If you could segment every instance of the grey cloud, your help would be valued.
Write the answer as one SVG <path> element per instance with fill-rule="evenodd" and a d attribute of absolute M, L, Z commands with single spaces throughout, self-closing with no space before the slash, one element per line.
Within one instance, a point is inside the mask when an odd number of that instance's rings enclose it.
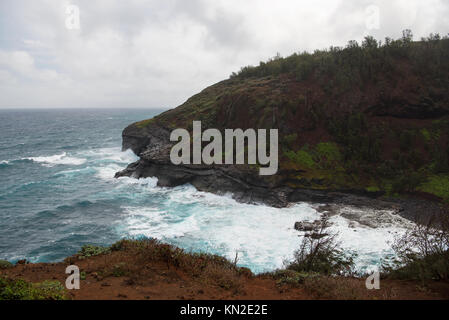
<path fill-rule="evenodd" d="M 427 2 L 399 0 L 393 1 L 369 0 L 356 1 L 340 0 L 322 0 L 313 2 L 293 0 L 274 1 L 268 0 L 151 0 L 95 0 L 1 0 L 0 6 L 0 107 L 54 107 L 58 106 L 77 107 L 174 107 L 205 87 L 227 77 L 232 72 L 247 64 L 255 64 L 279 53 L 287 55 L 297 51 L 319 49 L 333 45 L 344 45 L 349 39 L 361 40 L 366 33 L 365 7 L 375 4 L 380 8 L 380 29 L 368 32 L 381 39 L 387 36 L 399 36 L 402 29 L 410 27 L 418 38 L 432 32 L 448 33 L 449 3 L 445 0 L 431 0 Z M 68 3 L 79 5 L 81 16 L 81 31 L 65 29 L 65 8 Z"/>

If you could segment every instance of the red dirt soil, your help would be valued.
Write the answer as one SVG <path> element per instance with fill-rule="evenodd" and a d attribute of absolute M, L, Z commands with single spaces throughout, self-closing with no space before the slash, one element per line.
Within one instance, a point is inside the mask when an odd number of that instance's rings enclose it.
<path fill-rule="evenodd" d="M 279 285 L 276 280 L 269 276 L 240 275 L 238 279 L 238 289 L 221 288 L 212 282 L 198 280 L 180 269 L 170 266 L 162 262 L 151 262 L 144 266 L 140 272 L 121 276 L 99 276 L 106 267 L 121 261 L 121 263 L 133 263 L 131 256 L 118 252 L 114 252 L 110 254 L 93 257 L 83 260 L 79 260 L 74 263 L 86 274 L 85 279 L 80 282 L 80 290 L 71 290 L 68 294 L 69 299 L 78 300 L 212 300 L 294 300 L 327 299 L 438 299 L 449 299 L 449 282 L 433 282 L 424 286 L 416 282 L 404 281 L 381 280 L 381 289 L 369 291 L 364 287 L 364 279 L 344 278 L 339 278 L 338 284 L 345 294 L 340 295 L 339 288 L 333 293 L 337 296 L 322 296 L 312 291 L 310 287 L 300 286 Z M 29 264 L 17 265 L 12 268 L 0 271 L 0 276 L 15 279 L 23 279 L 34 283 L 46 280 L 57 280 L 64 284 L 66 279 L 65 269 L 71 263 L 63 262 L 51 264 Z"/>

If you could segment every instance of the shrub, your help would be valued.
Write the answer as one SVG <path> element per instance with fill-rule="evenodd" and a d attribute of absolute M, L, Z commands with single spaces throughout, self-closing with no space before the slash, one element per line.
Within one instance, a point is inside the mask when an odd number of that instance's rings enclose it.
<path fill-rule="evenodd" d="M 77 254 L 78 258 L 80 259 L 84 259 L 89 257 L 96 256 L 109 253 L 110 252 L 110 248 L 106 247 L 95 246 L 91 245 L 86 245 L 82 247 L 82 248 Z"/>
<path fill-rule="evenodd" d="M 140 268 L 146 265 L 151 261 L 165 263 L 168 269 L 173 268 L 179 269 L 205 283 L 212 284 L 227 290 L 237 290 L 241 287 L 240 277 L 252 277 L 251 271 L 247 269 L 237 267 L 236 262 L 231 262 L 223 257 L 215 255 L 203 253 L 194 253 L 186 252 L 182 249 L 166 244 L 161 243 L 158 239 L 144 239 L 142 240 L 121 240 L 119 247 L 137 255 L 137 266 L 128 265 L 126 271 L 132 273 L 134 268 Z"/>
<path fill-rule="evenodd" d="M 326 143 L 322 142 L 324 143 L 319 143 L 316 147 L 318 154 L 322 157 L 326 158 L 327 161 L 333 161 L 337 162 L 341 160 L 342 158 L 338 147 L 335 143 L 327 142 Z"/>
<path fill-rule="evenodd" d="M 232 290 L 238 292 L 242 285 L 240 281 L 239 273 L 235 272 L 235 270 L 226 268 L 224 269 L 220 266 L 215 264 L 207 265 L 199 278 L 203 283 L 208 284 L 213 284 L 217 286 L 226 290 Z"/>
<path fill-rule="evenodd" d="M 127 263 L 119 263 L 115 265 L 114 265 L 112 270 L 111 272 L 114 277 L 121 277 L 126 275 L 129 273 L 129 269 L 126 264 Z"/>
<path fill-rule="evenodd" d="M 0 260 L 0 270 L 5 269 L 7 269 L 13 267 L 13 264 L 8 261 L 4 260 Z"/>
<path fill-rule="evenodd" d="M 26 281 L 22 280 L 13 280 L 5 278 L 0 278 L 0 300 L 62 300 L 66 299 L 66 294 L 65 289 L 60 282 L 56 281 L 44 281 L 40 283 L 30 283 Z"/>
<path fill-rule="evenodd" d="M 328 215 L 323 215 L 318 226 L 314 231 L 305 234 L 300 246 L 300 249 L 295 252 L 295 259 L 287 265 L 287 269 L 302 273 L 310 273 L 312 272 L 327 275 L 349 275 L 354 273 L 354 266 L 353 255 L 348 256 L 340 249 L 340 245 L 336 238 L 339 234 L 329 232 L 328 229 L 330 226 Z"/>
<path fill-rule="evenodd" d="M 426 223 L 418 223 L 411 229 L 401 236 L 396 238 L 393 247 L 397 257 L 393 260 L 385 261 L 383 267 L 383 271 L 388 277 L 403 279 L 433 280 L 449 279 L 449 218 L 448 214 L 443 212 L 438 219 L 431 219 Z"/>
<path fill-rule="evenodd" d="M 286 135 L 284 138 L 284 141 L 287 145 L 288 146 L 293 149 L 295 147 L 295 143 L 298 137 L 297 133 L 293 133 L 295 134 Z"/>
<path fill-rule="evenodd" d="M 286 155 L 289 159 L 298 164 L 308 168 L 314 168 L 316 164 L 315 163 L 312 156 L 306 149 L 307 148 L 304 148 L 296 152 L 290 151 L 286 151 Z"/>
<path fill-rule="evenodd" d="M 449 201 L 449 175 L 434 175 L 436 176 L 431 176 L 428 180 L 419 187 L 420 190 L 428 193 L 433 194 L 446 200 L 447 201 Z"/>
<path fill-rule="evenodd" d="M 425 128 L 421 129 L 420 131 L 426 142 L 429 142 L 431 139 L 431 135 L 429 131 Z"/>
<path fill-rule="evenodd" d="M 293 270 L 287 269 L 283 270 L 278 270 L 272 274 L 272 276 L 276 281 L 277 279 L 277 285 L 284 285 L 297 286 L 301 285 L 305 283 L 306 279 L 311 278 L 317 277 L 320 275 L 318 274 L 313 272 L 309 273 L 303 272 L 298 272 Z"/>
<path fill-rule="evenodd" d="M 412 192 L 416 190 L 417 187 L 421 185 L 425 178 L 418 173 L 414 172 L 411 173 L 406 173 L 402 176 L 397 177 L 393 182 L 392 185 L 392 191 L 395 193 L 408 192 Z"/>

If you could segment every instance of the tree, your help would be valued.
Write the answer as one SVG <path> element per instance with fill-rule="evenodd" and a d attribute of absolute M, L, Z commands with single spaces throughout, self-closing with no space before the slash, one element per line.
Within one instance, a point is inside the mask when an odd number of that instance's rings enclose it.
<path fill-rule="evenodd" d="M 363 43 L 362 41 L 362 48 L 367 49 L 377 49 L 378 47 L 378 43 L 376 39 L 374 37 L 370 36 L 367 36 L 364 39 Z"/>
<path fill-rule="evenodd" d="M 405 29 L 407 30 L 403 30 L 402 35 L 402 40 L 403 42 L 408 44 L 412 42 L 413 40 L 413 34 L 411 30 L 409 29 Z"/>
<path fill-rule="evenodd" d="M 311 231 L 307 232 L 304 236 L 299 249 L 295 253 L 295 260 L 288 265 L 287 269 L 299 272 L 319 273 L 326 275 L 346 275 L 353 274 L 354 265 L 353 256 L 347 256 L 340 247 L 340 244 L 337 240 L 338 233 L 332 233 L 327 229 L 331 226 L 328 215 L 323 215 L 321 219 L 315 223 Z"/>

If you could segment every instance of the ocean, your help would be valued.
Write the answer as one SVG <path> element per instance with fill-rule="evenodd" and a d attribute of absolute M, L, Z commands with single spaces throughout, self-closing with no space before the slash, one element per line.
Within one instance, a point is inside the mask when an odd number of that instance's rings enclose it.
<path fill-rule="evenodd" d="M 302 235 L 294 229 L 295 222 L 320 218 L 316 204 L 299 203 L 283 209 L 272 208 L 264 205 L 238 204 L 230 195 L 221 196 L 197 191 L 193 186 L 187 185 L 174 188 L 157 188 L 157 179 L 114 178 L 115 173 L 139 158 L 130 150 L 121 152 L 121 132 L 128 124 L 155 116 L 163 110 L 128 109 L 124 110 L 89 109 L 85 110 L 59 109 L 55 110 L 0 110 L 0 258 L 14 262 L 23 258 L 33 262 L 56 262 L 76 253 L 84 244 L 109 245 L 123 238 L 153 237 L 189 250 L 219 254 L 232 259 L 238 254 L 238 264 L 249 268 L 257 273 L 275 270 L 291 259 L 295 250 L 299 247 Z M 366 272 L 376 269 L 384 257 L 392 255 L 391 243 L 395 236 L 402 233 L 406 224 L 401 218 L 392 216 L 390 212 L 369 212 L 387 218 L 375 228 L 359 225 L 340 216 L 331 217 L 332 229 L 338 232 L 342 247 L 358 254 L 356 260 L 359 270 Z M 360 209 L 346 208 L 350 211 Z"/>

